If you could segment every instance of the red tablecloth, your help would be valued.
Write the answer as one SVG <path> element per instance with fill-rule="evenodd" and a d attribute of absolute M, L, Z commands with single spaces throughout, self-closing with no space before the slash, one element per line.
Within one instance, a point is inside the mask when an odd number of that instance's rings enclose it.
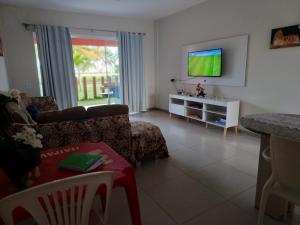
<path fill-rule="evenodd" d="M 141 225 L 141 221 L 137 191 L 133 166 L 108 146 L 104 143 L 82 143 L 80 144 L 67 146 L 43 151 L 41 155 L 42 161 L 39 167 L 40 175 L 41 176 L 33 178 L 33 186 L 49 182 L 55 180 L 77 175 L 82 173 L 67 170 L 59 168 L 59 162 L 74 152 L 80 152 L 85 153 L 97 150 L 101 151 L 102 154 L 107 156 L 106 163 L 90 172 L 101 171 L 112 171 L 114 174 L 114 178 L 113 187 L 117 187 L 121 186 L 125 188 L 131 213 L 132 221 L 134 225 Z M 2 171 L 0 173 L 0 199 L 14 193 L 14 189 L 12 184 Z"/>

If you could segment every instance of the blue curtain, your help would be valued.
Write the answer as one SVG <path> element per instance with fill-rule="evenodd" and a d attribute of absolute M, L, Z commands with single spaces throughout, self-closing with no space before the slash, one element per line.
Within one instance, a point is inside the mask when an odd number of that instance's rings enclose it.
<path fill-rule="evenodd" d="M 128 105 L 130 112 L 136 112 L 145 111 L 144 101 L 145 97 L 144 78 L 144 73 L 143 50 L 143 40 L 144 34 L 127 32 L 119 32 L 118 35 L 120 66 L 121 95 L 122 102 Z"/>
<path fill-rule="evenodd" d="M 34 30 L 36 34 L 37 39 L 38 51 L 40 62 L 43 90 L 43 95 L 54 97 L 60 109 L 63 109 L 75 106 L 77 105 L 77 97 L 75 73 L 72 52 L 71 36 L 68 28 L 64 27 L 51 26 L 45 25 L 35 25 Z"/>

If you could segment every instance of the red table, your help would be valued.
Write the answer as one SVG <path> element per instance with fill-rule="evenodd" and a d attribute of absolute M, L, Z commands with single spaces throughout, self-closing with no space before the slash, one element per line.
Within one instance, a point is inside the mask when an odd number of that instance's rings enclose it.
<path fill-rule="evenodd" d="M 77 175 L 82 173 L 61 169 L 59 167 L 60 161 L 74 152 L 78 152 L 87 153 L 95 150 L 99 150 L 108 157 L 107 160 L 109 163 L 101 165 L 101 166 L 91 172 L 100 171 L 112 171 L 114 175 L 113 188 L 118 187 L 124 187 L 126 191 L 129 206 L 133 225 L 141 225 L 141 220 L 137 190 L 133 166 L 108 146 L 104 143 L 82 143 L 80 144 L 67 146 L 43 151 L 41 155 L 42 161 L 39 167 L 40 172 L 40 176 L 33 178 L 33 186 L 49 182 L 55 180 Z M 13 193 L 12 184 L 4 174 L 0 171 L 0 199 Z M 19 218 L 24 218 L 20 215 L 15 215 Z"/>

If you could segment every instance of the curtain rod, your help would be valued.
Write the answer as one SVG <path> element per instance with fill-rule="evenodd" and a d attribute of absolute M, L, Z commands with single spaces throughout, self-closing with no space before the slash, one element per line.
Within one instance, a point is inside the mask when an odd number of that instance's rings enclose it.
<path fill-rule="evenodd" d="M 88 28 L 74 27 L 69 27 L 67 28 L 75 29 L 84 30 L 88 30 L 92 32 L 94 31 L 107 32 L 115 33 L 120 32 L 115 30 L 101 29 Z M 22 25 L 26 28 L 30 26 L 33 26 L 37 24 L 34 24 L 22 23 Z M 134 33 L 143 34 L 141 35 L 146 35 L 146 33 L 140 32 L 132 32 Z"/>

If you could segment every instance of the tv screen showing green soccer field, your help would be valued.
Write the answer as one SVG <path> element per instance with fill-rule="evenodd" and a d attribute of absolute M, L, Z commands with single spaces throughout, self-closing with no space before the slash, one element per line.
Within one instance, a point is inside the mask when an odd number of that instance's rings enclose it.
<path fill-rule="evenodd" d="M 201 51 L 189 52 L 188 55 L 188 76 L 197 77 L 220 77 L 222 73 L 222 49 L 214 49 L 212 50 Z"/>

